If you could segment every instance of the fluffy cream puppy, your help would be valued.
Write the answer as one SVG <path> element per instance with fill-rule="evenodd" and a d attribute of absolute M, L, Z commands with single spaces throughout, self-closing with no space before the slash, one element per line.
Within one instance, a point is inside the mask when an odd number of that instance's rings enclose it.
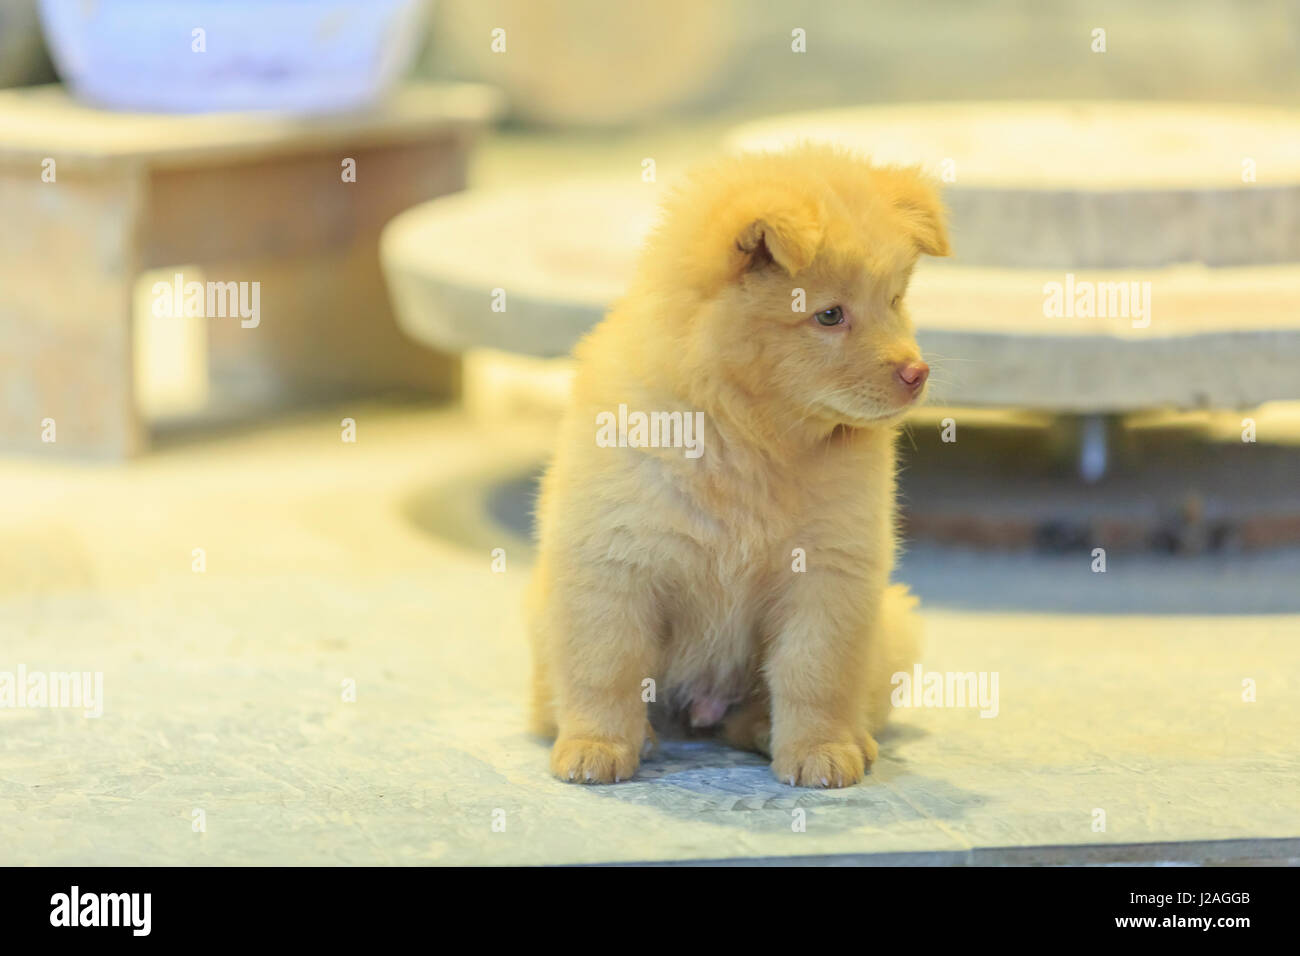
<path fill-rule="evenodd" d="M 806 146 L 786 153 L 742 156 L 700 170 L 666 202 L 660 223 L 647 242 L 628 294 L 578 346 L 574 390 L 539 500 L 540 555 L 529 597 L 534 659 L 534 721 L 537 732 L 555 736 L 551 768 L 561 780 L 602 784 L 630 778 L 654 737 L 648 717 L 656 711 L 697 727 L 717 726 L 731 744 L 769 754 L 776 777 L 795 786 L 840 787 L 858 782 L 878 752 L 874 736 L 888 716 L 891 674 L 912 666 L 919 628 L 911 596 L 890 581 L 895 549 L 895 435 L 900 418 L 924 393 L 927 375 L 903 301 L 918 255 L 947 255 L 949 248 L 938 192 L 917 170 L 876 166 L 841 150 Z"/>

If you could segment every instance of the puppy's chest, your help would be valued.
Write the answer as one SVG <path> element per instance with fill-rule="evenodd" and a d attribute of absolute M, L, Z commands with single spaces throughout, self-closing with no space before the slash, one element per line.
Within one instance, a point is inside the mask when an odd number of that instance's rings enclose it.
<path fill-rule="evenodd" d="M 691 586 L 680 588 L 667 608 L 667 629 L 662 671 L 674 708 L 688 715 L 693 726 L 708 726 L 719 721 L 728 708 L 746 698 L 756 685 L 762 661 L 765 599 L 763 592 L 767 574 L 758 564 L 745 562 L 743 554 L 721 551 L 712 563 L 699 563 Z"/>
<path fill-rule="evenodd" d="M 717 483 L 706 492 L 684 495 L 685 522 L 681 529 L 692 545 L 678 552 L 678 565 L 674 570 L 682 602 L 699 613 L 730 618 L 743 615 L 743 608 L 752 608 L 770 580 L 773 571 L 799 520 L 791 503 L 778 494 L 757 492 L 742 486 L 717 494 Z"/>
<path fill-rule="evenodd" d="M 693 545 L 680 550 L 671 572 L 666 617 L 665 675 L 679 703 L 691 712 L 692 723 L 703 726 L 751 691 L 761 665 L 764 633 L 773 596 L 778 588 L 778 568 L 789 564 L 781 558 L 787 551 L 794 519 L 774 501 L 755 503 L 753 497 L 739 492 L 722 511 L 711 508 L 709 502 L 690 501 L 689 538 Z"/>

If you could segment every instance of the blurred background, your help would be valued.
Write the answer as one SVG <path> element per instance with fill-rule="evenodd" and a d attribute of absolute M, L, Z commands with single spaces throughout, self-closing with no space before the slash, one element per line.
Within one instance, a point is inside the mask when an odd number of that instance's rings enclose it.
<path fill-rule="evenodd" d="M 1034 775 L 1056 760 L 1055 728 L 1090 722 L 1118 733 L 1131 764 L 1167 772 L 1169 801 L 1236 737 L 1293 786 L 1298 768 L 1276 757 L 1296 729 L 1296 707 L 1228 719 L 1243 676 L 1295 701 L 1300 599 L 1300 1 L 1266 0 L 812 2 L 527 0 L 0 0 L 0 426 L 0 664 L 105 670 L 123 723 L 95 734 L 2 711 L 4 775 L 28 798 L 59 762 L 72 802 L 39 804 L 46 825 L 89 820 L 66 862 L 540 862 L 731 854 L 726 828 L 698 829 L 668 848 L 646 846 L 629 816 L 626 842 L 529 830 L 531 842 L 492 857 L 472 824 L 508 767 L 529 766 L 528 800 L 546 795 L 544 752 L 522 742 L 516 703 L 527 675 L 518 603 L 531 557 L 531 500 L 571 374 L 567 351 L 620 292 L 659 197 L 697 159 L 811 138 L 839 141 L 886 160 L 921 164 L 945 184 L 956 256 L 920 265 L 912 299 L 935 396 L 904 428 L 902 502 L 906 547 L 899 572 L 929 608 L 936 666 L 1022 668 L 1020 714 L 964 746 L 974 775 L 994 747 Z M 1000 781 L 915 781 L 910 801 L 936 800 L 967 825 L 968 846 L 1065 844 L 1088 838 L 1021 806 Z M 1295 837 L 1296 818 L 1241 797 L 1247 764 L 1219 778 L 1224 802 L 1161 826 L 1131 822 L 1126 841 Z M 192 845 L 147 822 L 218 793 L 241 820 L 242 836 Z M 716 811 L 720 794 L 762 785 L 738 757 L 739 785 L 702 772 L 719 754 L 673 751 L 664 774 L 695 773 L 681 817 Z M 382 780 L 402 807 L 357 829 L 317 796 L 323 785 L 360 815 L 376 812 L 366 780 Z M 930 850 L 925 821 L 875 837 L 902 853 Z M 1049 286 L 1099 289 L 1094 306 L 1051 313 Z M 424 833 L 426 807 L 459 791 L 450 833 Z M 339 681 L 357 679 L 371 710 L 336 706 Z M 1223 706 L 1189 719 L 1188 686 Z M 1134 808 L 1137 792 L 1118 778 L 1106 799 Z M 467 796 L 453 781 L 468 774 L 487 790 Z M 830 836 L 870 853 L 847 825 Z M 1076 686 L 1106 687 L 1071 706 Z M 13 860 L 39 858 L 19 840 Z"/>

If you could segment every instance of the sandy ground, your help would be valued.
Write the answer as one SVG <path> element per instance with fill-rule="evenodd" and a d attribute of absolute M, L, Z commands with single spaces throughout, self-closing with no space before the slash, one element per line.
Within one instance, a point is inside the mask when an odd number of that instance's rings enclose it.
<path fill-rule="evenodd" d="M 1263 597 L 1296 591 L 1300 559 L 1294 552 L 1240 559 L 1134 559 L 1097 576 L 1079 558 L 991 557 L 913 547 L 902 571 L 925 599 L 925 671 L 998 673 L 997 717 L 981 717 L 978 709 L 922 707 L 900 711 L 868 779 L 847 791 L 813 792 L 778 785 L 761 759 L 699 740 L 672 741 L 629 782 L 608 788 L 571 787 L 547 776 L 546 746 L 522 730 L 527 663 L 519 602 L 531 558 L 526 541 L 486 518 L 491 484 L 529 470 L 546 444 L 547 428 L 473 425 L 462 413 L 367 405 L 329 410 L 202 442 L 175 441 L 127 466 L 0 462 L 0 672 L 102 672 L 102 717 L 71 708 L 0 708 L 0 864 L 287 864 L 552 863 L 774 858 L 890 862 L 1300 859 L 1300 617 L 1294 608 L 1257 614 Z M 356 418 L 358 442 L 341 442 L 339 421 Z M 491 550 L 505 548 L 506 572 L 493 573 Z M 1243 681 L 1254 682 L 1256 701 L 1243 702 Z M 206 571 L 194 571 L 194 549 L 203 548 Z"/>

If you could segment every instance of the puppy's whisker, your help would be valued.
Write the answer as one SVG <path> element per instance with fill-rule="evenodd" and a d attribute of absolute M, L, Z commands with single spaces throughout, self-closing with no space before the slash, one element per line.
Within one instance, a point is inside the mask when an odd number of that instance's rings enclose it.
<path fill-rule="evenodd" d="M 919 451 L 915 441 L 911 425 L 907 422 L 904 422 L 901 429 L 902 433 L 906 436 L 914 451 Z"/>

